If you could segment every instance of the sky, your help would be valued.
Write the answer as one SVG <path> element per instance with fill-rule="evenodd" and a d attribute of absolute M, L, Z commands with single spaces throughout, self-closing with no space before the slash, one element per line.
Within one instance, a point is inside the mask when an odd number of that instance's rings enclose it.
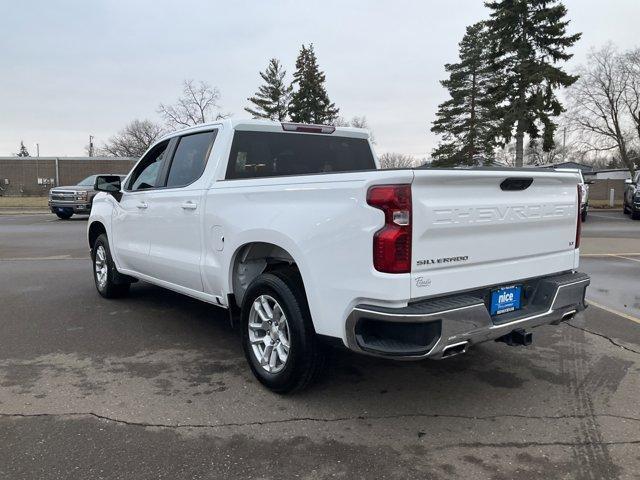
<path fill-rule="evenodd" d="M 179 96 L 183 79 L 205 80 L 220 90 L 222 109 L 237 118 L 248 118 L 243 109 L 260 84 L 258 72 L 264 70 L 270 58 L 277 57 L 285 65 L 290 79 L 300 45 L 313 42 L 321 69 L 325 71 L 327 92 L 345 118 L 365 115 L 374 134 L 378 153 L 399 152 L 425 158 L 439 139 L 429 131 L 438 104 L 448 97 L 438 81 L 445 78 L 444 64 L 457 61 L 457 46 L 467 26 L 489 16 L 481 0 L 296 1 L 286 0 L 182 1 L 33 1 L 13 2 L 3 0 L 0 36 L 0 156 L 16 154 L 22 139 L 33 156 L 38 142 L 41 156 L 82 156 L 90 134 L 99 146 L 134 118 L 160 120 L 157 110 L 159 102 L 171 103 Z M 640 10 L 640 0 L 565 0 L 570 22 L 569 33 L 583 32 L 582 38 L 573 49 L 574 57 L 566 66 L 570 71 L 584 61 L 589 50 L 611 41 L 621 49 L 640 47 L 637 26 Z"/>

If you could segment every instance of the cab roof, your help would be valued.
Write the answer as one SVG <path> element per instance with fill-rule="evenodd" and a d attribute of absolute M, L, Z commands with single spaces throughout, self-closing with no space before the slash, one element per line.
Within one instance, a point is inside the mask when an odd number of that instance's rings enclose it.
<path fill-rule="evenodd" d="M 303 134 L 340 136 L 356 138 L 370 138 L 369 130 L 351 127 L 338 127 L 330 125 L 317 125 L 254 119 L 225 119 L 217 121 L 201 124 L 171 132 L 163 136 L 160 140 L 173 137 L 180 134 L 191 132 L 195 132 L 212 127 L 219 127 L 242 131 L 251 131 L 284 132 Z"/>

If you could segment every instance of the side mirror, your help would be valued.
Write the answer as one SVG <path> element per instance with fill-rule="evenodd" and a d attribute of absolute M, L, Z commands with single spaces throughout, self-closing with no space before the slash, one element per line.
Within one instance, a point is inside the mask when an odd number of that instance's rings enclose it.
<path fill-rule="evenodd" d="M 121 178 L 116 175 L 98 175 L 95 180 L 94 189 L 98 191 L 101 191 L 116 195 L 120 193 L 121 189 Z"/>

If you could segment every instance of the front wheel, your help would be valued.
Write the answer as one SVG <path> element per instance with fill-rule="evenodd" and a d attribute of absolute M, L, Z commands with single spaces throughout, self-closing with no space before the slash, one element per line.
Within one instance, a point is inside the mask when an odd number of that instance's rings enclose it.
<path fill-rule="evenodd" d="M 635 210 L 635 208 L 632 212 L 631 218 L 634 220 L 640 220 L 640 210 Z"/>
<path fill-rule="evenodd" d="M 586 209 L 582 211 L 581 216 L 581 221 L 584 222 L 586 221 L 588 212 L 587 209 Z"/>
<path fill-rule="evenodd" d="M 95 241 L 92 251 L 92 258 L 95 284 L 99 294 L 106 298 L 115 298 L 120 297 L 128 293 L 130 286 L 130 281 L 118 272 L 112 258 L 106 234 L 101 234 Z"/>
<path fill-rule="evenodd" d="M 277 393 L 285 393 L 305 388 L 315 379 L 323 367 L 324 359 L 322 347 L 315 334 L 301 278 L 298 273 L 292 270 L 280 270 L 258 276 L 249 286 L 244 296 L 241 315 L 243 349 L 252 372 L 263 385 Z"/>
<path fill-rule="evenodd" d="M 57 212 L 56 215 L 57 215 L 59 219 L 66 220 L 70 219 L 72 217 L 73 213 L 63 212 Z"/>

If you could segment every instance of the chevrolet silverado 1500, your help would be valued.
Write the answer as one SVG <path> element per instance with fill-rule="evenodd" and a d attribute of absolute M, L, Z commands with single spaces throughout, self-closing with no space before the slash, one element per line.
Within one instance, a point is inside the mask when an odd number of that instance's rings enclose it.
<path fill-rule="evenodd" d="M 89 214 L 91 209 L 94 196 L 98 193 L 95 189 L 95 182 L 97 175 L 92 175 L 72 186 L 60 186 L 53 188 L 49 191 L 49 199 L 48 204 L 51 212 L 57 215 L 61 220 L 67 220 L 75 214 Z M 118 175 L 121 179 L 125 179 L 125 175 Z"/>
<path fill-rule="evenodd" d="M 322 366 L 325 342 L 338 343 L 356 352 L 396 359 L 444 358 L 465 352 L 469 346 L 496 338 L 514 346 L 530 343 L 532 327 L 560 323 L 584 309 L 588 276 L 578 271 L 580 232 L 580 190 L 575 173 L 509 169 L 414 169 L 380 170 L 365 130 L 287 123 L 227 120 L 178 131 L 161 139 L 150 148 L 123 182 L 116 176 L 98 176 L 97 190 L 87 230 L 97 291 L 106 298 L 124 295 L 138 278 L 227 309 L 240 326 L 245 356 L 255 376 L 273 391 L 284 392 L 306 386 Z"/>
<path fill-rule="evenodd" d="M 624 198 L 623 203 L 623 214 L 631 214 L 632 220 L 640 220 L 640 172 L 637 172 L 633 178 L 625 182 Z"/>

